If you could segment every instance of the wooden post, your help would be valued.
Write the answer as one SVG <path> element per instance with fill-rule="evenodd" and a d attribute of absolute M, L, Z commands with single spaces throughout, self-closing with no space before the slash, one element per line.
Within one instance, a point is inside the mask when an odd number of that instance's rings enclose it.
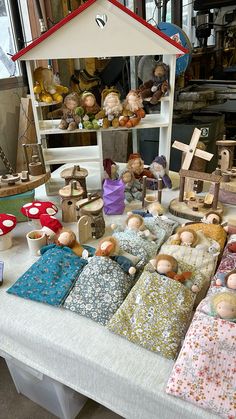
<path fill-rule="evenodd" d="M 215 183 L 214 190 L 214 196 L 213 200 L 212 209 L 215 210 L 217 209 L 218 200 L 220 185 L 219 181 L 218 183 Z"/>
<path fill-rule="evenodd" d="M 144 208 L 144 205 L 146 193 L 146 186 L 147 176 L 143 176 L 143 184 L 142 199 L 142 208 Z"/>
<path fill-rule="evenodd" d="M 185 178 L 186 177 L 182 176 L 180 178 L 180 187 L 179 198 L 179 202 L 183 202 L 184 198 L 184 190 L 185 182 Z"/>
<path fill-rule="evenodd" d="M 158 178 L 158 183 L 157 181 L 158 187 L 158 202 L 161 203 L 162 197 L 163 182 L 161 178 Z"/>

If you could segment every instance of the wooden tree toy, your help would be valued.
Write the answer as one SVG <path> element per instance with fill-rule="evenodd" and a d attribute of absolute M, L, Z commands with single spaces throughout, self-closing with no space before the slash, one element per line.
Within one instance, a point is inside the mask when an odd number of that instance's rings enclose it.
<path fill-rule="evenodd" d="M 74 180 L 79 182 L 83 189 L 83 198 L 86 198 L 87 196 L 86 178 L 88 175 L 88 171 L 84 168 L 82 168 L 78 165 L 74 165 L 74 166 L 63 170 L 60 174 L 61 177 L 65 179 L 66 186 L 67 185 L 72 181 Z"/>
<path fill-rule="evenodd" d="M 84 191 L 79 182 L 78 182 L 74 180 L 63 188 L 59 190 L 59 194 L 61 198 L 62 220 L 64 222 L 73 222 L 77 221 L 77 213 L 76 204 L 82 197 L 84 193 Z"/>
<path fill-rule="evenodd" d="M 88 194 L 88 197 L 79 201 L 76 203 L 78 220 L 78 236 L 81 243 L 91 238 L 97 239 L 103 236 L 105 232 L 105 223 L 103 215 L 103 202 L 102 198 L 98 195 L 94 195 Z"/>

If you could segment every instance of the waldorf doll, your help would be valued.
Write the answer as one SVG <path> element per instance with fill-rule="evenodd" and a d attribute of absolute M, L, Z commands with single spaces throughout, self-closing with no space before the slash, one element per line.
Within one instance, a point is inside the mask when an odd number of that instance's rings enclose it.
<path fill-rule="evenodd" d="M 131 214 L 127 217 L 126 222 L 126 231 L 130 231 L 135 232 L 141 237 L 148 240 L 152 240 L 151 241 L 156 239 L 156 236 L 151 233 L 150 230 L 149 230 L 145 228 L 144 219 L 140 216 L 137 214 Z"/>
<path fill-rule="evenodd" d="M 161 155 L 156 157 L 155 158 L 151 164 L 149 168 L 153 175 L 156 179 L 161 178 L 164 185 L 164 186 L 169 188 L 170 190 L 172 187 L 172 183 L 170 178 L 166 172 L 167 162 L 165 156 Z"/>
<path fill-rule="evenodd" d="M 118 90 L 113 88 L 109 89 L 104 89 L 102 93 L 102 110 L 95 115 L 96 120 L 102 120 L 101 125 L 102 123 L 102 128 L 108 128 L 111 126 L 114 128 L 118 128 L 119 124 L 119 118 L 122 112 L 122 107 L 120 99 L 120 94 Z"/>
<path fill-rule="evenodd" d="M 202 222 L 208 224 L 215 224 L 220 225 L 222 222 L 222 217 L 218 212 L 214 211 L 208 211 L 204 217 L 203 216 Z"/>
<path fill-rule="evenodd" d="M 146 176 L 152 178 L 154 177 L 150 170 L 144 168 L 144 162 L 142 159 L 140 154 L 138 153 L 133 153 L 129 155 L 129 156 L 127 164 L 127 169 L 129 169 L 133 172 L 136 179 L 140 179 L 141 180 L 143 176 Z"/>
<path fill-rule="evenodd" d="M 234 322 L 236 322 L 236 293 L 230 292 L 223 292 L 212 295 L 210 300 L 211 304 L 211 315 L 214 316 L 218 317 L 222 319 Z"/>
<path fill-rule="evenodd" d="M 167 223 L 170 222 L 170 224 L 176 223 L 174 221 L 163 215 L 166 211 L 164 207 L 158 202 L 154 202 L 150 204 L 149 204 L 146 209 L 140 210 L 132 210 L 132 212 L 126 214 L 130 215 L 130 213 L 137 214 L 143 217 L 144 218 L 163 217 L 163 221 L 164 219 Z"/>
<path fill-rule="evenodd" d="M 81 257 L 83 253 L 84 249 L 81 245 L 77 242 L 75 233 L 72 230 L 63 228 L 62 230 L 57 237 L 55 243 L 59 246 L 66 246 L 70 248 L 76 255 Z"/>
<path fill-rule="evenodd" d="M 120 179 L 124 182 L 125 186 L 125 203 L 129 203 L 135 199 L 140 200 L 142 200 L 142 188 L 140 182 L 136 179 L 135 178 L 133 172 L 129 169 L 124 169 L 120 175 Z"/>
<path fill-rule="evenodd" d="M 86 91 L 81 95 L 80 100 L 80 106 L 76 108 L 75 113 L 79 116 L 81 117 L 81 124 L 82 124 L 81 128 L 90 129 L 97 129 L 99 128 L 99 124 L 97 120 L 96 121 L 95 116 L 100 110 L 100 106 L 97 104 L 96 99 L 93 93 Z"/>
<path fill-rule="evenodd" d="M 173 237 L 171 241 L 171 244 L 180 245 L 182 246 L 195 247 L 195 244 L 196 246 L 198 240 L 196 232 L 190 228 L 186 227 L 181 227 Z"/>
<path fill-rule="evenodd" d="M 119 248 L 119 244 L 118 240 L 114 237 L 110 236 L 108 236 L 99 241 L 97 249 L 95 253 L 95 256 L 109 257 L 120 265 L 120 266 L 124 271 L 125 272 L 131 274 L 129 275 L 134 275 L 136 272 L 136 268 L 133 266 L 134 262 L 138 263 L 139 259 L 139 258 L 135 257 L 124 251 L 123 251 Z"/>
<path fill-rule="evenodd" d="M 71 131 L 77 129 L 78 125 L 81 121 L 81 117 L 80 116 L 76 114 L 76 108 L 78 107 L 79 103 L 79 98 L 77 94 L 78 93 L 71 93 L 65 97 L 64 102 L 62 109 L 62 113 L 63 113 L 61 121 L 59 125 L 59 128 L 65 130 Z"/>
<path fill-rule="evenodd" d="M 104 179 L 106 179 L 117 180 L 119 177 L 118 171 L 119 167 L 112 159 L 108 158 L 107 158 L 103 160 L 104 175 Z"/>
<path fill-rule="evenodd" d="M 224 280 L 221 279 L 221 277 L 218 277 L 216 280 L 216 285 L 219 286 L 223 286 L 223 285 L 228 288 L 236 291 L 236 270 L 233 270 L 224 276 Z"/>
<path fill-rule="evenodd" d="M 153 79 L 146 82 L 142 84 L 139 88 L 143 100 L 148 100 L 150 104 L 154 105 L 158 103 L 158 102 L 161 98 L 163 96 L 167 93 L 169 87 L 168 84 L 168 75 L 169 69 L 167 65 L 163 63 L 160 63 L 156 64 L 153 70 Z"/>
<path fill-rule="evenodd" d="M 173 256 L 165 254 L 160 254 L 155 257 L 155 258 L 150 260 L 151 265 L 154 267 L 155 271 L 161 275 L 167 276 L 168 277 L 181 283 L 183 283 L 192 277 L 192 272 L 186 271 L 187 272 L 177 273 L 178 269 L 178 262 Z M 191 287 L 192 292 L 197 292 L 199 291 L 199 287 L 195 284 L 194 283 Z"/>
<path fill-rule="evenodd" d="M 143 108 L 143 105 L 141 96 L 138 91 L 134 90 L 130 90 L 130 91 L 127 95 L 125 100 L 123 106 L 122 116 L 120 116 L 119 121 L 120 126 L 130 128 L 134 127 L 140 122 L 141 118 L 145 118 L 145 112 Z"/>

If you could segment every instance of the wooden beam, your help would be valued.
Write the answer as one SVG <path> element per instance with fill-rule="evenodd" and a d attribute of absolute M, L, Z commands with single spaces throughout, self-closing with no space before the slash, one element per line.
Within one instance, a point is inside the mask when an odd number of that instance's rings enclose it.
<path fill-rule="evenodd" d="M 220 175 L 216 175 L 212 173 L 212 174 L 195 171 L 189 170 L 185 170 L 181 169 L 179 172 L 180 177 L 187 177 L 199 180 L 203 180 L 204 181 L 220 183 L 222 180 L 222 176 Z"/>

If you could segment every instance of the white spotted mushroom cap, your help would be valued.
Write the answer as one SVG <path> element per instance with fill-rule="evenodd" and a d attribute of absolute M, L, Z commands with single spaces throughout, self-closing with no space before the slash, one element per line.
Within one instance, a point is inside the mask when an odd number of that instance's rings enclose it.
<path fill-rule="evenodd" d="M 0 216 L 0 236 L 2 236 L 8 233 L 12 230 L 13 230 L 16 225 L 17 221 L 17 220 L 15 216 L 11 214 L 7 214 L 1 213 Z"/>
<path fill-rule="evenodd" d="M 56 205 L 49 201 L 42 202 L 38 201 L 33 201 L 35 202 L 25 204 L 21 209 L 21 212 L 27 217 L 31 219 L 39 219 L 41 214 L 55 215 L 58 211 Z"/>

